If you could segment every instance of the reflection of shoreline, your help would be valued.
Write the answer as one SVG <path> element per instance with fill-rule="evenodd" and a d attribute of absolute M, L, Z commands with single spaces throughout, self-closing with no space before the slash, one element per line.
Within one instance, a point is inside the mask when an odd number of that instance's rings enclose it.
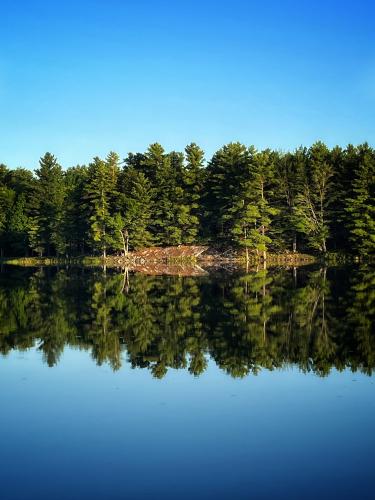
<path fill-rule="evenodd" d="M 130 270 L 148 275 L 203 276 L 210 272 L 222 271 L 233 272 L 256 272 L 261 269 L 270 268 L 268 269 L 276 268 L 288 270 L 292 268 L 312 266 L 316 263 L 314 259 L 287 260 L 285 259 L 270 259 L 266 262 L 262 261 L 251 261 L 247 264 L 239 259 L 235 258 L 218 258 L 214 257 L 191 259 L 187 258 L 165 259 L 123 258 L 115 256 L 111 256 L 104 260 L 96 257 L 90 257 L 71 259 L 43 258 L 21 258 L 5 260 L 1 261 L 0 273 L 3 266 L 7 266 L 23 268 L 43 268 L 54 267 L 68 268 L 72 267 L 113 269 L 122 270 L 126 268 Z"/>
<path fill-rule="evenodd" d="M 243 266 L 234 271 L 225 267 L 205 269 L 196 265 L 185 266 L 145 265 L 141 268 L 119 267 L 106 273 L 100 268 L 71 266 L 28 268 L 6 266 L 0 276 L 0 353 L 4 355 L 14 349 L 29 349 L 38 339 L 38 347 L 49 366 L 56 365 L 66 345 L 89 350 L 97 364 L 109 363 L 115 371 L 121 367 L 124 353 L 132 367 L 148 368 L 155 377 L 163 377 L 170 368 L 182 368 L 197 376 L 205 370 L 207 359 L 211 359 L 230 376 L 241 377 L 267 369 L 274 369 L 296 363 L 302 371 L 327 376 L 332 368 L 359 370 L 370 375 L 375 368 L 374 307 L 374 273 L 368 266 L 327 268 L 318 266 L 263 269 L 262 264 L 245 272 Z"/>
<path fill-rule="evenodd" d="M 187 277 L 192 276 L 204 276 L 209 273 L 204 269 L 198 265 L 191 265 L 160 263 L 151 263 L 149 264 L 145 263 L 143 264 L 132 264 L 128 267 L 129 271 L 139 272 L 146 275 L 155 276 L 160 275 L 183 276 Z"/>
<path fill-rule="evenodd" d="M 152 266 L 157 270 L 165 267 L 165 274 L 173 274 L 170 269 L 193 268 L 197 266 L 204 268 L 225 267 L 234 268 L 241 268 L 246 266 L 245 254 L 243 249 L 233 248 L 219 248 L 193 245 L 182 245 L 171 247 L 150 247 L 130 253 L 126 256 L 122 255 L 111 255 L 104 258 L 97 256 L 82 256 L 70 258 L 54 257 L 29 257 L 5 258 L 1 260 L 2 264 L 16 265 L 24 267 L 49 266 L 80 265 L 90 267 L 98 267 L 133 268 L 137 270 L 147 267 L 147 274 L 163 274 L 159 271 L 151 271 Z M 291 253 L 276 254 L 267 253 L 267 267 L 276 266 L 283 266 L 290 267 L 307 265 L 316 261 L 315 257 L 307 254 Z M 247 264 L 255 269 L 260 265 L 264 266 L 264 261 L 252 253 Z M 192 276 L 197 275 L 196 271 L 192 271 Z M 182 275 L 188 275 L 184 270 Z M 180 271 L 175 273 L 179 275 Z"/>
<path fill-rule="evenodd" d="M 49 259 L 48 261 L 37 259 L 32 261 L 28 259 L 27 263 L 20 261 L 5 262 L 0 268 L 0 274 L 6 267 L 32 270 L 37 268 L 42 269 L 54 268 L 59 269 L 100 269 L 117 271 L 121 273 L 125 270 L 145 275 L 154 276 L 197 277 L 218 273 L 234 274 L 255 273 L 265 269 L 273 270 L 277 269 L 287 271 L 291 269 L 304 268 L 308 269 L 317 265 L 313 262 L 296 262 L 292 263 L 262 262 L 246 264 L 237 260 L 223 259 L 222 260 L 210 259 L 206 260 L 200 259 L 195 262 L 185 262 L 152 261 L 136 260 L 131 262 L 118 259 L 104 262 L 88 262 L 84 263 L 73 260 L 63 260 Z"/>

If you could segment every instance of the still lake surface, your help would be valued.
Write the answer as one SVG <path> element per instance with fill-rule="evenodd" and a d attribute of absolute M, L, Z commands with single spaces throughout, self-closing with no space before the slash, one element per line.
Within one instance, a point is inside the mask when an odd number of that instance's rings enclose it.
<path fill-rule="evenodd" d="M 216 270 L 200 276 L 156 276 L 83 268 L 55 268 L 33 269 L 3 267 L 0 276 L 0 499 L 140 499 L 144 498 L 287 499 L 369 499 L 375 497 L 375 378 L 375 270 L 367 266 L 351 267 L 254 270 L 250 272 Z"/>

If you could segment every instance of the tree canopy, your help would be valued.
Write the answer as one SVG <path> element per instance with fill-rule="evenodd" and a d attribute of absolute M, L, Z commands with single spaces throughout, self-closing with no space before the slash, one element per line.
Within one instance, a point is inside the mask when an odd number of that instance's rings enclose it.
<path fill-rule="evenodd" d="M 321 253 L 341 251 L 369 257 L 375 253 L 375 150 L 366 143 L 358 146 L 349 145 L 344 149 L 337 147 L 330 149 L 321 142 L 289 152 L 262 150 L 236 142 L 224 145 L 205 164 L 204 151 L 195 143 L 188 144 L 184 151 L 167 151 L 158 143 L 151 144 L 146 152 L 130 153 L 122 162 L 118 154 L 111 152 L 104 158 L 94 157 L 89 165 L 77 165 L 63 169 L 54 155 L 48 152 L 40 159 L 39 167 L 33 172 L 24 168 L 9 169 L 6 165 L 0 163 L 0 249 L 3 256 L 50 256 L 104 255 L 123 251 L 125 236 L 129 250 L 155 245 L 160 246 L 191 244 L 231 245 L 246 249 L 246 255 L 253 254 L 266 260 L 267 252 L 314 252 Z"/>

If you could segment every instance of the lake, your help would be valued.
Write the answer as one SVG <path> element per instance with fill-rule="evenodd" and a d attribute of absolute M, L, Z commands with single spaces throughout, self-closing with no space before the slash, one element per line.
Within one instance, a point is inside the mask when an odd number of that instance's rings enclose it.
<path fill-rule="evenodd" d="M 301 268 L 241 271 L 220 269 L 199 270 L 192 276 L 162 276 L 89 268 L 20 268 L 3 266 L 0 275 L 0 459 L 1 499 L 137 499 L 150 498 L 275 499 L 374 498 L 375 423 L 375 271 L 369 265 L 325 268 L 316 266 Z"/>

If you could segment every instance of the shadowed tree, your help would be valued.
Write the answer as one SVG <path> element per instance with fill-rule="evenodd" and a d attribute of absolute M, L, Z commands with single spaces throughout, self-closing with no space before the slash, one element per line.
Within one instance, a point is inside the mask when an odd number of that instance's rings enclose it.
<path fill-rule="evenodd" d="M 63 224 L 63 220 L 64 202 L 66 193 L 64 179 L 64 175 L 61 166 L 57 163 L 57 159 L 52 154 L 47 152 L 40 160 L 40 167 L 36 171 L 37 180 L 35 186 L 35 194 L 34 196 L 35 208 L 31 231 L 31 240 L 34 250 L 47 255 L 64 253 L 66 244 L 64 239 Z"/>
<path fill-rule="evenodd" d="M 318 250 L 323 253 L 327 253 L 327 240 L 329 236 L 330 214 L 330 208 L 334 199 L 333 184 L 332 186 L 333 169 L 330 163 L 330 153 L 327 147 L 321 142 L 316 142 L 308 151 L 308 156 L 305 168 L 303 185 L 301 193 L 297 195 L 294 210 L 294 219 L 297 230 L 307 236 L 310 247 Z"/>

